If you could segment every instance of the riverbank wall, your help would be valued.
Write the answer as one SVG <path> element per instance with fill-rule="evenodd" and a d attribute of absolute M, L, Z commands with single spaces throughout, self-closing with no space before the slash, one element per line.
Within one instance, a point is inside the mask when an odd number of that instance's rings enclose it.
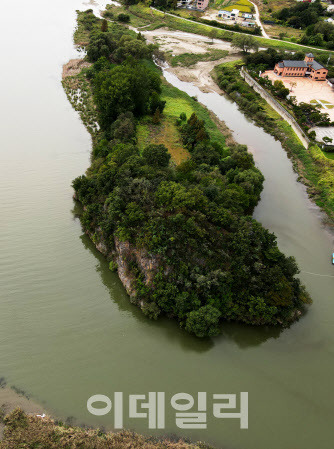
<path fill-rule="evenodd" d="M 247 71 L 243 66 L 240 71 L 241 76 L 263 99 L 267 101 L 270 106 L 290 125 L 297 136 L 305 148 L 308 148 L 310 141 L 304 132 L 290 113 L 281 105 L 261 86 L 257 82 Z"/>

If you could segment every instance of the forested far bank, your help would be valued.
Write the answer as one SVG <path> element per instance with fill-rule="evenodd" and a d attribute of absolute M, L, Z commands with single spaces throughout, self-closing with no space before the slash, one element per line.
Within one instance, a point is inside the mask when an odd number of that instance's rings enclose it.
<path fill-rule="evenodd" d="M 85 207 L 80 222 L 97 247 L 110 261 L 110 268 L 117 271 L 132 300 L 148 317 L 156 319 L 163 314 L 177 320 L 184 329 L 200 337 L 218 335 L 223 321 L 234 320 L 256 325 L 275 324 L 285 325 L 297 319 L 303 306 L 310 299 L 296 276 L 298 269 L 293 258 L 285 256 L 278 248 L 275 236 L 253 219 L 251 215 L 260 198 L 263 185 L 263 176 L 255 166 L 252 156 L 243 145 L 227 145 L 224 136 L 218 132 L 205 110 L 191 98 L 180 93 L 181 102 L 176 100 L 177 108 L 171 105 L 172 100 L 164 95 L 161 74 L 152 61 L 152 55 L 160 50 L 155 46 L 147 45 L 141 36 L 115 23 L 106 24 L 93 16 L 90 10 L 79 14 L 78 32 L 87 39 L 87 58 L 93 64 L 68 82 L 85 79 L 87 96 L 95 102 L 98 125 L 94 134 L 93 162 L 86 174 L 75 179 L 73 183 L 76 197 Z M 177 163 L 172 160 L 168 139 L 172 133 L 187 156 Z M 167 138 L 160 142 L 161 129 L 165 129 Z M 143 123 L 147 134 L 142 146 Z"/>

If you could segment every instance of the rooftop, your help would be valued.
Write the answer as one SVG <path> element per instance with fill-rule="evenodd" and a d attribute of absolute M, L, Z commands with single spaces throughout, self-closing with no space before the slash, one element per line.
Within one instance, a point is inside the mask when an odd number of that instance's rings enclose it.
<path fill-rule="evenodd" d="M 278 63 L 279 67 L 282 68 L 284 67 L 293 68 L 295 67 L 302 68 L 312 67 L 314 70 L 325 69 L 325 67 L 321 64 L 316 61 L 311 62 L 307 63 L 305 61 L 287 60 L 283 60 L 283 61 Z M 311 57 L 312 54 L 308 54 L 307 56 Z"/>
<path fill-rule="evenodd" d="M 301 67 L 305 68 L 308 67 L 305 61 L 287 60 L 283 60 L 282 63 L 283 63 L 283 67 Z"/>
<path fill-rule="evenodd" d="M 321 64 L 316 61 L 313 61 L 311 64 L 314 70 L 323 69 L 325 69 L 325 67 Z"/>

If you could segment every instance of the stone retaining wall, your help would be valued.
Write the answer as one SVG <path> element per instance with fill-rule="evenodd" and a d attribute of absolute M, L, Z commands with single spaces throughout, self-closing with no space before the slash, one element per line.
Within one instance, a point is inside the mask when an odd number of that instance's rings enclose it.
<path fill-rule="evenodd" d="M 271 107 L 279 113 L 282 118 L 288 122 L 302 143 L 305 148 L 308 148 L 310 142 L 308 138 L 304 132 L 290 113 L 265 90 L 247 71 L 244 67 L 241 67 L 240 73 L 243 79 L 258 93 L 266 100 Z"/>

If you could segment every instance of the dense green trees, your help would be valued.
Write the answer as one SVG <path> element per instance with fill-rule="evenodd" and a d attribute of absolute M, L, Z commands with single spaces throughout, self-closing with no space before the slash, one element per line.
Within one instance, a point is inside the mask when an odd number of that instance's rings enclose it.
<path fill-rule="evenodd" d="M 116 66 L 106 71 L 102 71 L 97 74 L 94 80 L 94 96 L 96 104 L 100 113 L 100 126 L 105 130 L 109 129 L 114 120 L 122 113 L 130 110 L 136 116 L 142 115 L 148 112 L 152 98 L 155 94 L 160 92 L 161 88 L 161 81 L 159 76 L 156 72 L 145 66 L 138 64 L 127 63 L 122 65 Z"/>
<path fill-rule="evenodd" d="M 118 21 L 126 23 L 129 23 L 130 21 L 130 16 L 128 14 L 120 13 L 117 17 Z"/>
<path fill-rule="evenodd" d="M 87 231 L 94 235 L 99 227 L 98 238 L 103 240 L 112 250 L 114 238 L 129 242 L 135 248 L 144 248 L 159 263 L 152 277 L 147 281 L 147 273 L 141 269 L 135 256 L 127 260 L 136 295 L 132 300 L 141 305 L 143 312 L 153 319 L 162 313 L 176 318 L 185 329 L 200 337 L 217 335 L 222 319 L 243 321 L 250 324 L 269 324 L 286 323 L 294 318 L 296 308 L 301 307 L 306 298 L 303 288 L 294 276 L 298 271 L 294 260 L 283 255 L 277 247 L 276 238 L 253 219 L 247 216 L 257 203 L 262 189 L 263 177 L 255 167 L 253 159 L 244 146 L 229 148 L 211 141 L 209 137 L 196 141 L 196 137 L 204 124 L 194 115 L 180 127 L 183 137 L 188 136 L 192 158 L 175 168 L 169 165 L 170 157 L 164 145 L 148 145 L 141 155 L 135 145 L 128 143 L 128 135 L 115 129 L 130 115 L 126 114 L 113 123 L 113 136 L 118 135 L 118 142 L 100 140 L 90 174 L 76 179 L 73 184 L 78 197 L 85 207 L 82 222 Z M 103 154 L 101 147 L 108 150 Z"/>
<path fill-rule="evenodd" d="M 310 25 L 314 24 L 318 22 L 321 14 L 325 11 L 321 4 L 320 0 L 317 0 L 313 3 L 301 2 L 291 7 L 282 9 L 273 15 L 277 18 L 277 19 L 293 27 L 298 28 L 305 28 Z"/>
<path fill-rule="evenodd" d="M 136 37 L 131 33 L 123 31 L 121 26 L 114 23 L 109 23 L 108 30 L 102 31 L 92 31 L 89 44 L 87 47 L 87 56 L 90 62 L 96 62 L 99 58 L 106 57 L 111 62 L 115 62 L 120 63 L 131 57 L 137 60 L 146 59 L 151 59 L 152 53 L 154 49 L 154 45 L 146 45 L 144 41 Z"/>
<path fill-rule="evenodd" d="M 275 80 L 274 84 L 273 85 L 273 90 L 278 97 L 284 99 L 288 96 L 290 92 L 288 88 L 287 89 L 281 80 Z"/>
<path fill-rule="evenodd" d="M 185 327 L 188 332 L 193 333 L 199 337 L 211 336 L 210 337 L 218 335 L 220 332 L 219 324 L 219 320 L 221 316 L 221 312 L 214 307 L 208 304 L 208 305 L 202 307 L 197 310 L 194 310 L 189 313 L 187 318 Z"/>
<path fill-rule="evenodd" d="M 303 45 L 309 45 L 323 47 L 330 49 L 334 49 L 334 25 L 324 21 L 322 16 L 326 15 L 326 10 L 319 0 L 312 3 L 304 2 L 300 2 L 293 6 L 288 8 L 284 8 L 273 15 L 280 22 L 292 27 L 306 30 L 298 42 Z"/>
<path fill-rule="evenodd" d="M 159 168 L 166 167 L 168 166 L 171 157 L 166 147 L 162 144 L 158 145 L 151 144 L 144 149 L 142 154 L 148 165 Z"/>
<path fill-rule="evenodd" d="M 293 259 L 285 257 L 278 249 L 275 237 L 249 216 L 259 200 L 264 178 L 254 164 L 253 158 L 244 145 L 227 146 L 221 141 L 212 141 L 203 121 L 193 113 L 187 121 L 184 113 L 177 122 L 183 144 L 191 154 L 191 158 L 177 166 L 170 164 L 170 155 L 164 145 L 149 144 L 141 153 L 136 144 L 136 116 L 163 112 L 164 102 L 160 100 L 161 83 L 160 76 L 147 62 L 147 55 L 144 50 L 140 59 L 129 58 L 115 66 L 117 51 L 133 41 L 119 35 L 117 30 L 103 33 L 106 39 L 94 33 L 89 47 L 96 63 L 86 72 L 92 84 L 101 130 L 94 143 L 92 164 L 85 175 L 74 180 L 73 185 L 77 197 L 85 208 L 80 221 L 95 243 L 102 242 L 109 255 L 115 255 L 117 241 L 126 242 L 131 250 L 124 260 L 133 291 L 132 301 L 138 304 L 146 315 L 155 319 L 162 313 L 176 319 L 182 327 L 200 337 L 218 335 L 222 320 L 237 320 L 252 324 L 286 324 L 294 319 L 296 311 L 308 300 L 303 288 L 295 276 L 298 270 Z M 137 256 L 144 252 L 150 260 L 149 265 Z M 145 45 L 139 38 L 135 41 Z M 101 50 L 103 55 L 96 59 Z M 112 260 L 111 267 L 117 266 Z"/>

